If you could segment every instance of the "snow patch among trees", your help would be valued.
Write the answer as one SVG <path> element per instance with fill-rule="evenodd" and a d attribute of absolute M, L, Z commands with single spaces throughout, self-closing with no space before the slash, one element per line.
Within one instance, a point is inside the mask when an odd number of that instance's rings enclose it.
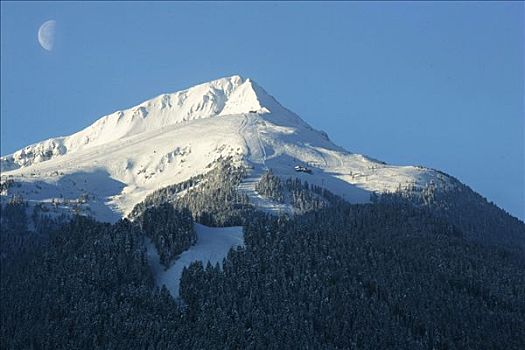
<path fill-rule="evenodd" d="M 210 227 L 196 223 L 194 225 L 197 236 L 197 243 L 184 252 L 180 254 L 179 258 L 167 269 L 160 263 L 159 255 L 154 245 L 149 238 L 145 238 L 145 243 L 147 251 L 147 259 L 152 269 L 156 282 L 159 287 L 166 286 L 173 297 L 179 297 L 179 293 L 180 281 L 184 268 L 196 261 L 202 261 L 205 267 L 208 262 L 213 265 L 218 264 L 222 265 L 223 259 L 227 256 L 229 249 L 244 245 L 243 236 L 243 230 L 241 226 L 229 227 Z"/>

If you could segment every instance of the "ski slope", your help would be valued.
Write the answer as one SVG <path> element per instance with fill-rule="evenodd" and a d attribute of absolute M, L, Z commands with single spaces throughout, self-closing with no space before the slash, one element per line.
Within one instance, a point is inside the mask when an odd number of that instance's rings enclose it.
<path fill-rule="evenodd" d="M 230 157 L 238 164 L 243 164 L 254 169 L 250 176 L 240 185 L 240 190 L 246 192 L 254 204 L 263 210 L 277 213 L 290 209 L 272 203 L 255 193 L 255 183 L 265 169 L 271 169 L 275 175 L 285 178 L 296 177 L 326 188 L 353 203 L 368 202 L 372 192 L 389 192 L 410 186 L 423 187 L 432 183 L 439 189 L 445 190 L 454 185 L 454 181 L 442 173 L 422 167 L 388 165 L 362 155 L 349 152 L 332 143 L 324 133 L 312 128 L 299 117 L 279 104 L 276 100 L 250 79 L 233 76 L 220 79 L 172 94 L 165 94 L 131 108 L 105 116 L 83 130 L 70 136 L 50 139 L 0 158 L 3 184 L 11 180 L 16 184 L 3 191 L 3 199 L 18 195 L 33 202 L 56 203 L 64 208 L 76 207 L 100 220 L 111 222 L 129 214 L 133 207 L 153 191 L 209 171 L 212 163 L 220 158 Z M 307 166 L 313 174 L 299 173 L 294 170 L 295 165 Z"/>
<path fill-rule="evenodd" d="M 242 227 L 230 227 L 218 228 L 205 226 L 197 223 L 194 226 L 197 236 L 197 243 L 181 254 L 170 267 L 166 269 L 160 262 L 158 253 L 153 243 L 147 238 L 145 242 L 146 248 L 146 256 L 153 273 L 156 283 L 158 287 L 166 286 L 172 296 L 176 298 L 179 297 L 180 280 L 184 267 L 188 267 L 193 261 L 202 261 L 205 268 L 209 261 L 213 266 L 218 263 L 222 266 L 223 259 L 227 256 L 228 251 L 232 248 L 244 245 Z"/>
<path fill-rule="evenodd" d="M 245 177 L 239 186 L 239 190 L 248 196 L 250 203 L 260 210 L 276 216 L 280 216 L 285 214 L 292 215 L 294 211 L 292 204 L 278 203 L 259 194 L 256 190 L 256 185 L 260 180 L 264 172 L 263 168 L 257 166 L 251 170 L 246 178 Z"/>

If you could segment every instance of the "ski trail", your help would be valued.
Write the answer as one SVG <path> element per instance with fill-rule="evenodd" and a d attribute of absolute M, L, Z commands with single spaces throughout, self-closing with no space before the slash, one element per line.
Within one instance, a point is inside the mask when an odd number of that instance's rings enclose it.
<path fill-rule="evenodd" d="M 249 160 L 255 163 L 262 164 L 265 166 L 266 160 L 266 152 L 262 141 L 259 134 L 257 126 L 252 115 L 248 114 L 243 114 L 243 120 L 239 129 L 240 134 L 244 140 L 248 150 Z"/>
<path fill-rule="evenodd" d="M 262 196 L 256 191 L 256 185 L 260 180 L 264 172 L 261 167 L 255 167 L 246 178 L 243 179 L 239 185 L 238 190 L 247 195 L 250 201 L 257 209 L 273 215 L 279 216 L 284 214 L 293 215 L 293 208 L 290 204 L 278 203 L 272 200 Z"/>
<path fill-rule="evenodd" d="M 243 119 L 238 130 L 244 141 L 248 150 L 248 161 L 254 165 L 248 176 L 241 181 L 238 190 L 247 195 L 250 201 L 257 209 L 274 215 L 293 214 L 293 208 L 288 204 L 278 203 L 262 196 L 256 191 L 256 186 L 263 174 L 264 170 L 267 170 L 266 163 L 267 155 L 262 141 L 260 137 L 256 123 L 256 118 L 250 114 L 243 114 Z"/>
<path fill-rule="evenodd" d="M 252 155 L 251 154 L 251 151 L 249 145 L 245 136 L 245 131 L 247 123 L 247 117 L 244 113 L 243 115 L 243 119 L 239 127 L 238 131 L 239 133 L 242 137 L 244 141 L 246 148 L 248 151 L 248 156 Z"/>
<path fill-rule="evenodd" d="M 223 259 L 227 256 L 229 249 L 244 245 L 243 228 L 238 226 L 217 228 L 194 223 L 194 227 L 197 235 L 197 240 L 196 244 L 180 254 L 180 256 L 167 268 L 160 264 L 160 259 L 156 247 L 148 237 L 143 240 L 146 248 L 146 257 L 149 264 L 158 287 L 166 286 L 171 295 L 175 298 L 179 297 L 180 280 L 182 276 L 183 269 L 195 261 L 201 261 L 205 267 L 209 261 L 213 266 L 217 263 L 222 265 Z"/>
<path fill-rule="evenodd" d="M 267 156 L 265 148 L 260 136 L 260 135 L 257 124 L 255 123 L 253 123 L 254 127 L 256 131 L 256 135 L 259 146 L 263 156 L 263 163 L 265 166 L 266 169 L 266 162 Z"/>

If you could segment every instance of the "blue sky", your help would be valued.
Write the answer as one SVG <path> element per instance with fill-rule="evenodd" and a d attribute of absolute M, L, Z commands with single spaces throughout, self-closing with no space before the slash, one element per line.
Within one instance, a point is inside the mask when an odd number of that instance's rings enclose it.
<path fill-rule="evenodd" d="M 524 219 L 525 164 L 524 145 L 524 8 L 523 2 L 405 3 L 295 3 L 182 3 L 98 2 L 94 3 L 30 2 L 19 3 L 1 2 L 1 155 L 8 154 L 26 145 L 49 137 L 70 134 L 88 125 L 104 114 L 136 104 L 164 92 L 171 92 L 220 77 L 237 74 L 254 79 L 284 105 L 297 113 L 314 127 L 325 130 L 336 143 L 350 150 L 395 164 L 419 164 L 440 169 L 458 178 L 514 215 Z M 39 46 L 37 36 L 38 27 L 49 18 L 57 21 L 55 49 L 48 53 Z"/>

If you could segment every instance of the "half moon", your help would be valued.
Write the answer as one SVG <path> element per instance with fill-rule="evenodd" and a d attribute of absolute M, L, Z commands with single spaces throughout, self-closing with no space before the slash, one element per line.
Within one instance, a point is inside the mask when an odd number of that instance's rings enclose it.
<path fill-rule="evenodd" d="M 48 20 L 41 25 L 38 31 L 38 40 L 40 44 L 44 49 L 48 51 L 52 51 L 54 44 L 55 29 L 56 21 L 54 20 Z"/>

